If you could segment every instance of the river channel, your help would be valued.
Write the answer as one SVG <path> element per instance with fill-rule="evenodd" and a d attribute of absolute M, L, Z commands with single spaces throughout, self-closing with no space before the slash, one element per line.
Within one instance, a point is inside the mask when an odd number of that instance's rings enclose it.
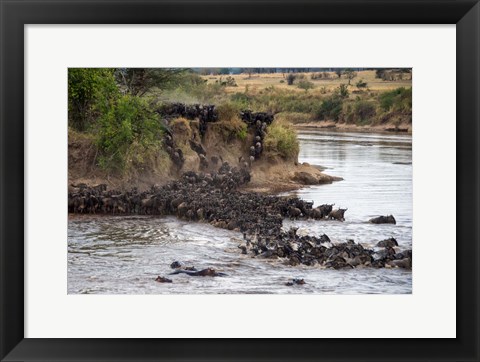
<path fill-rule="evenodd" d="M 240 233 L 216 228 L 208 224 L 183 222 L 173 217 L 128 216 L 86 216 L 70 217 L 68 225 L 68 294 L 251 294 L 255 293 L 278 294 L 407 294 L 412 292 L 412 272 L 401 269 L 384 269 L 362 268 L 343 270 L 333 270 L 317 267 L 284 265 L 281 261 L 260 259 L 241 254 L 237 247 L 243 238 Z M 394 236 L 402 249 L 412 248 L 412 137 L 406 134 L 351 133 L 312 129 L 305 129 L 298 132 L 300 147 L 299 161 L 326 168 L 325 173 L 341 177 L 345 180 L 331 184 L 308 187 L 291 193 L 317 205 L 334 202 L 336 207 L 348 208 L 345 222 L 331 221 L 284 221 L 284 227 L 297 226 L 299 234 L 326 234 L 335 242 L 344 242 L 349 239 L 372 248 L 378 241 Z M 228 275 L 223 277 L 192 277 L 184 274 L 169 276 L 171 263 L 177 260 L 199 268 L 212 267 Z M 373 216 L 393 214 L 398 224 L 375 225 L 367 222 Z M 307 284 L 290 286 L 284 284 L 292 278 L 303 278 Z M 171 278 L 174 283 L 158 283 L 153 280 L 159 275 Z"/>

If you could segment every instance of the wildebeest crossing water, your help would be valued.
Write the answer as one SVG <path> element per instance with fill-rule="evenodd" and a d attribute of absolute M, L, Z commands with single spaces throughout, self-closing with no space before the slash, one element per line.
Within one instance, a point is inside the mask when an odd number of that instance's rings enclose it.
<path fill-rule="evenodd" d="M 338 265 L 337 269 L 325 269 L 318 263 L 311 265 L 295 262 L 294 258 L 285 258 L 289 263 L 281 261 L 277 258 L 252 257 L 255 252 L 249 249 L 246 255 L 237 246 L 246 244 L 241 231 L 234 231 L 236 225 L 219 225 L 222 229 L 206 223 L 192 223 L 169 216 L 153 216 L 148 214 L 144 216 L 73 217 L 69 222 L 69 266 L 68 283 L 69 293 L 290 293 L 411 293 L 411 271 L 400 268 L 389 269 L 368 267 L 352 269 Z M 393 236 L 399 241 L 400 250 L 411 249 L 411 223 L 405 222 L 405 210 L 387 202 L 388 209 L 379 209 L 377 215 L 393 213 L 397 218 L 397 225 L 375 225 L 367 223 L 377 210 L 366 212 L 368 205 L 358 211 L 354 197 L 346 202 L 340 194 L 334 194 L 316 200 L 314 193 L 343 182 L 303 190 L 299 194 L 304 201 L 315 201 L 314 207 L 326 202 L 349 210 L 345 214 L 346 222 L 306 219 L 289 221 L 289 215 L 282 215 L 286 235 L 290 226 L 300 227 L 296 233 L 299 238 L 309 235 L 319 238 L 324 234 L 328 235 L 333 243 L 343 243 L 345 248 L 351 249 L 348 238 L 360 242 L 363 248 L 377 251 L 375 243 Z M 195 266 L 199 270 L 210 267 L 225 274 L 223 278 L 193 277 L 182 273 L 169 276 L 172 271 L 169 264 L 178 259 L 187 265 Z M 167 276 L 173 283 L 159 283 L 153 282 L 158 275 Z M 381 145 L 361 145 L 366 148 L 379 147 L 391 148 L 393 143 L 383 141 Z M 301 158 L 315 164 L 304 155 L 312 148 L 308 144 L 308 148 L 302 147 Z M 290 286 L 292 279 L 304 279 L 305 284 Z M 332 167 L 328 159 L 322 159 L 317 163 Z M 347 250 L 343 250 L 343 259 L 353 259 Z M 309 134 L 300 134 L 302 146 Z M 371 154 L 365 154 L 366 159 L 374 160 Z M 354 230 L 353 225 L 358 225 L 359 233 Z M 255 238 L 254 233 L 249 233 L 248 238 Z M 315 239 L 308 241 L 316 247 Z M 362 222 L 356 218 L 362 213 Z M 271 222 L 277 223 L 273 214 Z M 259 245 L 269 250 L 269 245 Z M 408 146 L 404 151 L 408 154 Z"/>

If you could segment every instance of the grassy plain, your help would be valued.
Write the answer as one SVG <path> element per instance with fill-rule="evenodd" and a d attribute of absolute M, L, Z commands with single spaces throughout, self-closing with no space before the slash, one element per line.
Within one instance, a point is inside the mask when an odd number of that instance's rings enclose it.
<path fill-rule="evenodd" d="M 268 73 L 247 75 L 244 73 L 230 76 L 235 80 L 237 87 L 227 87 L 226 90 L 230 94 L 238 92 L 257 92 L 263 89 L 274 86 L 275 88 L 300 92 L 306 91 L 297 87 L 298 82 L 288 86 L 286 78 L 287 74 L 278 73 L 266 74 Z M 375 92 L 379 92 L 391 90 L 401 87 L 412 87 L 412 80 L 408 79 L 392 81 L 385 81 L 375 77 L 375 71 L 371 70 L 357 72 L 357 76 L 352 79 L 350 87 L 352 91 L 356 90 L 355 84 L 360 80 L 366 81 L 368 90 Z M 326 72 L 330 78 L 315 79 L 311 79 L 311 75 L 319 72 L 311 72 L 307 73 L 298 73 L 314 84 L 314 88 L 308 91 L 310 93 L 322 95 L 325 87 L 326 93 L 331 93 L 342 84 L 347 84 L 348 80 L 343 77 L 339 78 L 334 72 Z M 217 81 L 224 80 L 227 76 L 213 75 L 215 76 L 202 76 L 206 80 L 208 84 L 213 84 Z"/>

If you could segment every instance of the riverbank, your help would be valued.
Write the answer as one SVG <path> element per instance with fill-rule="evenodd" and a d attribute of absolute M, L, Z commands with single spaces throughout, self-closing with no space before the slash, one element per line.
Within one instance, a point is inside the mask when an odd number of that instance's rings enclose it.
<path fill-rule="evenodd" d="M 323 167 L 304 163 L 298 163 L 288 164 L 284 163 L 270 164 L 264 162 L 254 166 L 251 171 L 252 177 L 251 181 L 242 188 L 247 191 L 271 194 L 276 194 L 291 191 L 298 190 L 307 186 L 327 184 L 343 180 L 343 178 L 335 176 L 331 176 L 322 172 Z"/>
<path fill-rule="evenodd" d="M 412 134 L 412 123 L 390 124 L 379 124 L 373 125 L 369 124 L 365 125 L 357 125 L 353 124 L 339 123 L 331 121 L 319 121 L 317 122 L 313 122 L 297 123 L 293 126 L 297 129 L 316 129 L 345 131 L 349 132 L 378 133 L 399 133 Z"/>
<path fill-rule="evenodd" d="M 250 170 L 251 179 L 245 190 L 273 194 L 281 192 L 296 190 L 309 185 L 327 184 L 343 179 L 325 174 L 321 166 L 297 162 L 299 147 L 295 129 L 291 124 L 283 120 L 275 120 L 273 114 L 245 111 L 238 115 L 234 109 L 204 105 L 190 106 L 178 103 L 170 105 L 168 109 L 163 109 L 165 131 L 160 139 L 156 140 L 157 145 L 150 146 L 142 150 L 135 146 L 121 157 L 125 160 L 125 168 L 118 170 L 106 167 L 99 159 L 100 154 L 95 135 L 75 131 L 69 128 L 68 143 L 68 178 L 70 186 L 81 185 L 93 186 L 105 184 L 111 189 L 127 191 L 134 187 L 141 191 L 147 190 L 153 186 L 162 186 L 176 179 L 186 172 L 211 172 L 217 169 L 219 165 L 226 162 L 233 167 Z M 209 109 L 208 118 L 202 113 Z"/>

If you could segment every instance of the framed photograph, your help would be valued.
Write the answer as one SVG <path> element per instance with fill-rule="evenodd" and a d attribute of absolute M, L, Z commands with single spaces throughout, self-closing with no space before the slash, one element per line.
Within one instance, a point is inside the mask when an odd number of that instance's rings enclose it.
<path fill-rule="evenodd" d="M 480 14 L 479 1 L 349 1 L 196 2 L 144 1 L 36 1 L 2 1 L 1 78 L 1 328 L 0 361 L 82 360 L 318 360 L 475 361 L 479 359 L 478 270 Z"/>

